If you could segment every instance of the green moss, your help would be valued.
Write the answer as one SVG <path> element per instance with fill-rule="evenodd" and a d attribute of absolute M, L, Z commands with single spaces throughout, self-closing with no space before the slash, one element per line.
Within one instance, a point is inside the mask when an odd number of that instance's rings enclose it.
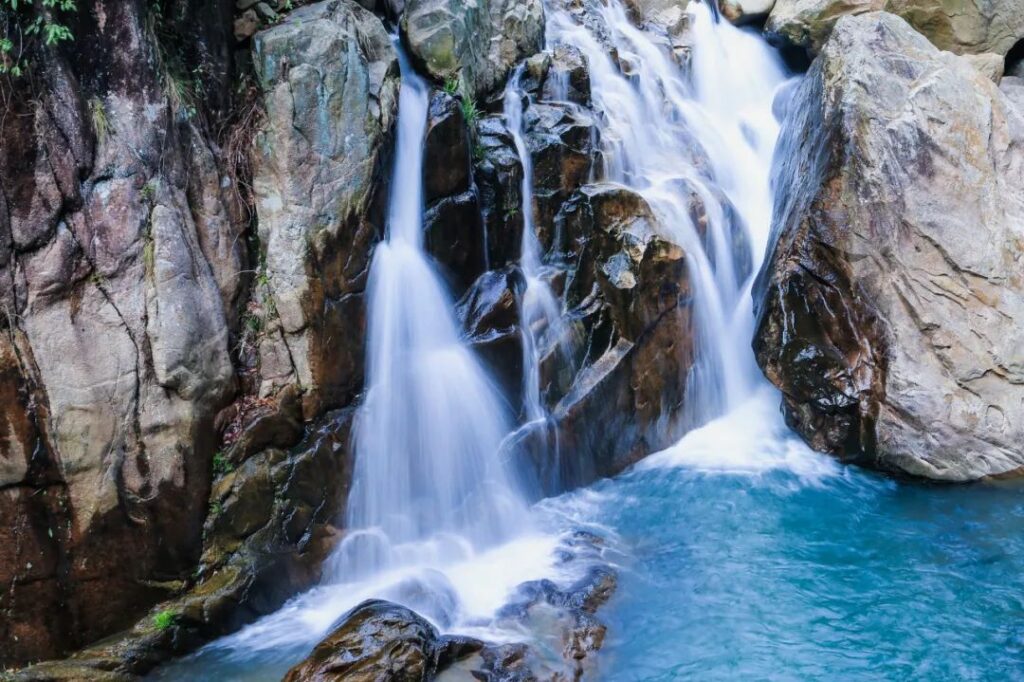
<path fill-rule="evenodd" d="M 170 610 L 162 610 L 153 616 L 153 624 L 156 629 L 162 631 L 169 628 L 175 624 L 180 614 Z"/>

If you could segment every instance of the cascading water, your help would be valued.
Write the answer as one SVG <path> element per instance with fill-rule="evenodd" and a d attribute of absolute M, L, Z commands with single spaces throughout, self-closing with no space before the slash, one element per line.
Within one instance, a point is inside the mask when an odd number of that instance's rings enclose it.
<path fill-rule="evenodd" d="M 178 670 L 219 670 L 221 679 L 264 679 L 238 672 L 257 668 L 272 677 L 300 658 L 351 606 L 372 595 L 406 603 L 446 629 L 484 624 L 519 581 L 555 574 L 553 536 L 523 532 L 531 516 L 508 458 L 508 423 L 502 402 L 460 336 L 451 300 L 422 246 L 422 148 L 429 92 L 403 57 L 398 136 L 386 241 L 377 247 L 371 270 L 367 394 L 356 424 L 356 469 L 349 503 L 346 536 L 326 568 L 324 584 L 293 600 L 280 611 L 210 646 Z M 768 177 L 777 131 L 771 103 L 785 76 L 776 56 L 760 39 L 715 20 L 706 5 L 692 4 L 694 42 L 690 79 L 663 46 L 632 24 L 618 0 L 592 7 L 608 29 L 601 37 L 559 8 L 547 8 L 547 47 L 564 42 L 587 57 L 595 112 L 599 112 L 603 164 L 597 179 L 621 183 L 642 194 L 659 218 L 663 229 L 687 250 L 695 297 L 698 356 L 688 391 L 689 422 L 696 427 L 733 409 L 738 430 L 726 415 L 650 461 L 704 467 L 721 455 L 706 443 L 710 434 L 730 434 L 729 448 L 741 453 L 723 466 L 740 469 L 756 457 L 762 467 L 787 467 L 810 456 L 792 443 L 771 406 L 776 397 L 764 388 L 751 358 L 749 286 L 767 241 L 772 205 Z M 547 284 L 532 211 L 530 157 L 524 137 L 520 71 L 513 76 L 505 93 L 504 114 L 524 168 L 522 268 L 527 284 L 519 302 L 524 344 L 524 411 L 527 424 L 547 421 L 539 384 L 540 351 L 556 338 L 561 309 Z M 588 516 L 574 508 L 588 493 L 541 505 L 531 513 L 549 527 L 564 527 L 563 516 Z M 690 217 L 689 201 L 696 194 L 709 215 L 703 235 Z M 742 406 L 752 392 L 759 397 Z"/>
<path fill-rule="evenodd" d="M 510 77 L 504 94 L 503 111 L 507 128 L 512 136 L 523 170 L 521 211 L 523 227 L 520 266 L 526 282 L 525 288 L 520 296 L 519 303 L 524 362 L 523 367 L 524 411 L 527 424 L 542 423 L 547 417 L 547 411 L 543 403 L 540 386 L 540 368 L 543 339 L 539 338 L 538 332 L 560 344 L 564 342 L 561 326 L 561 308 L 544 276 L 541 248 L 535 229 L 533 210 L 533 177 L 531 157 L 524 136 L 523 108 L 525 95 L 520 85 L 524 67 L 520 66 Z"/>
<path fill-rule="evenodd" d="M 690 426 L 698 426 L 738 405 L 761 380 L 753 364 L 747 332 L 750 328 L 749 282 L 764 253 L 772 207 L 768 177 L 778 126 L 772 114 L 772 99 L 786 77 L 777 57 L 762 41 L 727 24 L 716 22 L 709 7 L 701 3 L 691 3 L 694 43 L 691 81 L 666 48 L 631 22 L 623 5 L 613 1 L 594 8 L 608 32 L 602 38 L 561 9 L 551 9 L 547 26 L 548 42 L 573 46 L 587 57 L 595 111 L 601 112 L 602 179 L 623 184 L 640 193 L 659 217 L 662 228 L 687 251 L 695 298 L 697 359 L 691 374 L 687 405 Z M 691 217 L 690 203 L 696 195 L 708 217 L 702 233 Z"/>
<path fill-rule="evenodd" d="M 415 74 L 403 57 L 397 146 L 389 211 L 387 240 L 375 249 L 369 280 L 368 390 L 357 420 L 355 439 L 356 463 L 346 525 L 351 530 L 331 563 L 336 580 L 353 580 L 399 565 L 451 560 L 465 542 L 475 547 L 499 542 L 520 526 L 527 510 L 513 473 L 498 452 L 509 427 L 500 398 L 484 372 L 461 339 L 450 296 L 423 249 L 423 146 L 429 96 L 429 86 Z"/>

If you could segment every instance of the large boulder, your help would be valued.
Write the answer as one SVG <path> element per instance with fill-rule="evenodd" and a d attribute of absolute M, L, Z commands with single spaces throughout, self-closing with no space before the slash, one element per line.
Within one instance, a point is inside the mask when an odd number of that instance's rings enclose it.
<path fill-rule="evenodd" d="M 253 57 L 264 95 L 267 122 L 259 137 L 254 176 L 262 260 L 258 281 L 265 289 L 265 334 L 260 344 L 261 395 L 268 396 L 291 384 L 304 390 L 305 414 L 309 418 L 327 407 L 348 404 L 362 387 L 365 326 L 365 286 L 372 248 L 383 229 L 372 210 L 390 152 L 390 131 L 396 114 L 398 79 L 397 54 L 380 19 L 350 0 L 330 0 L 298 8 L 278 24 L 257 34 L 253 40 Z"/>
<path fill-rule="evenodd" d="M 1005 56 L 1017 42 L 1024 38 L 1024 0 L 987 0 L 983 2 L 951 2 L 940 0 L 777 0 L 771 10 L 765 30 L 791 44 L 801 46 L 815 52 L 821 49 L 839 18 L 843 16 L 882 10 L 901 16 L 941 49 L 963 54 L 995 53 Z"/>
<path fill-rule="evenodd" d="M 429 75 L 440 81 L 458 80 L 470 97 L 481 98 L 499 88 L 512 67 L 521 59 L 538 51 L 543 45 L 544 26 L 543 3 L 539 0 L 409 0 L 406 4 L 401 23 L 403 38 L 412 55 Z"/>
<path fill-rule="evenodd" d="M 883 12 L 843 18 L 793 98 L 779 144 L 773 240 L 755 291 L 758 324 L 754 350 L 767 377 L 782 390 L 786 419 L 813 447 L 865 465 L 935 479 L 958 481 L 1015 473 L 1024 463 L 1024 306 L 1024 118 L 997 87 L 963 59 L 937 49 L 900 18 Z"/>
<path fill-rule="evenodd" d="M 170 92 L 150 23 L 165 21 L 139 4 L 99 0 L 74 16 L 76 41 L 28 48 L 34 76 L 8 81 L 0 132 L 0 431 L 0 650 L 0 667 L 58 654 L 124 626 L 191 572 L 198 557 L 210 479 L 209 462 L 215 448 L 214 415 L 234 390 L 228 321 L 237 293 L 237 271 L 245 269 L 242 230 L 227 203 L 237 190 L 217 162 L 214 146 L 197 126 L 195 111 L 209 109 L 200 96 L 188 106 Z M 226 53 L 223 30 L 199 23 L 181 29 L 189 42 L 204 43 L 210 55 Z M 211 107 L 226 97 L 218 87 L 225 64 L 214 60 L 191 63 L 207 76 Z M 186 16 L 200 4 L 181 1 L 170 4 Z M 206 3 L 210 20 L 226 3 Z"/>

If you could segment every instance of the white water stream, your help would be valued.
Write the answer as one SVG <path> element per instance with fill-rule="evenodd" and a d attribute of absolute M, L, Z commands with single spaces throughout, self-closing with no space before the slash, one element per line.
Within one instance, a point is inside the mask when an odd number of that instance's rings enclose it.
<path fill-rule="evenodd" d="M 450 296 L 422 247 L 422 148 L 429 92 L 403 58 L 397 153 L 391 191 L 387 241 L 376 249 L 370 278 L 367 398 L 356 425 L 356 467 L 346 526 L 350 530 L 330 562 L 323 584 L 235 635 L 215 642 L 199 654 L 242 661 L 260 659 L 275 651 L 292 662 L 325 635 L 344 612 L 368 596 L 386 597 L 418 610 L 446 630 L 479 632 L 518 582 L 557 574 L 552 555 L 558 540 L 543 519 L 550 505 L 528 510 L 521 482 L 499 447 L 512 426 L 500 396 L 460 337 Z M 699 332 L 697 362 L 688 381 L 689 423 L 723 433 L 738 432 L 782 440 L 786 433 L 772 416 L 778 398 L 764 386 L 750 351 L 752 320 L 749 289 L 767 244 L 772 208 L 769 174 L 778 128 L 771 105 L 786 76 L 778 57 L 758 36 L 715 21 L 706 4 L 690 3 L 695 42 L 689 78 L 665 45 L 631 23 L 620 0 L 609 0 L 598 9 L 619 60 L 610 58 L 607 44 L 561 9 L 547 8 L 547 47 L 560 43 L 577 47 L 589 62 L 594 112 L 598 112 L 603 163 L 597 178 L 632 187 L 650 203 L 668 237 L 682 244 L 688 255 Z M 527 422 L 547 419 L 537 380 L 539 343 L 533 330 L 550 330 L 560 317 L 560 306 L 544 279 L 544 263 L 533 225 L 528 148 L 523 140 L 522 101 L 517 73 L 506 92 L 504 112 L 524 166 L 524 230 L 521 265 L 528 284 L 520 302 L 525 344 L 524 411 Z M 698 465 L 713 449 L 697 430 L 651 462 Z M 703 235 L 690 216 L 690 197 L 695 194 L 705 203 L 708 219 Z M 751 418 L 773 422 L 764 428 L 745 428 Z M 799 456 L 789 449 L 781 455 L 780 466 Z M 764 448 L 738 448 L 752 458 Z M 742 470 L 744 463 L 732 461 L 724 468 Z M 740 221 L 731 223 L 729 203 Z"/>

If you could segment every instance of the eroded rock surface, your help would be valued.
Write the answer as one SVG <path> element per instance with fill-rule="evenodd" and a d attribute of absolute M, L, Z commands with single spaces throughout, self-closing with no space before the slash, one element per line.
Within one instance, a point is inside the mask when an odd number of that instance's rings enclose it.
<path fill-rule="evenodd" d="M 1024 305 L 1024 118 L 1004 94 L 965 60 L 939 50 L 898 17 L 884 12 L 842 18 L 796 95 L 780 141 L 773 243 L 755 292 L 759 318 L 754 350 L 767 377 L 783 390 L 786 419 L 814 447 L 866 465 L 934 479 L 962 481 L 1017 472 L 1024 463 Z"/>

